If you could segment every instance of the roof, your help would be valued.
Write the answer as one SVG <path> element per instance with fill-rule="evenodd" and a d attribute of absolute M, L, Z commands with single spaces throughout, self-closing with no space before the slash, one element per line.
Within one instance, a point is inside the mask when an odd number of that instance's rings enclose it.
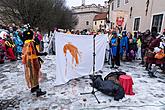
<path fill-rule="evenodd" d="M 84 5 L 72 7 L 72 10 L 78 9 L 89 8 L 107 8 L 107 7 L 99 5 L 93 4 L 89 5 Z"/>
<path fill-rule="evenodd" d="M 101 20 L 106 20 L 107 16 L 107 13 L 100 13 L 102 14 L 95 15 L 94 20 L 94 21 Z"/>

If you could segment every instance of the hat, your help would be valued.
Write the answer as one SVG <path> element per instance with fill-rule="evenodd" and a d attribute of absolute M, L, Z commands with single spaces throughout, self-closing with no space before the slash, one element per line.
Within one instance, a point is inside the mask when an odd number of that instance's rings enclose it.
<path fill-rule="evenodd" d="M 0 37 L 3 39 L 5 39 L 8 34 L 7 32 L 3 31 L 1 32 L 0 33 Z"/>
<path fill-rule="evenodd" d="M 123 31 L 122 34 L 122 36 L 127 36 L 127 31 Z"/>
<path fill-rule="evenodd" d="M 33 39 L 33 35 L 34 35 L 33 31 L 29 30 L 27 31 L 25 31 L 24 34 L 25 39 Z"/>

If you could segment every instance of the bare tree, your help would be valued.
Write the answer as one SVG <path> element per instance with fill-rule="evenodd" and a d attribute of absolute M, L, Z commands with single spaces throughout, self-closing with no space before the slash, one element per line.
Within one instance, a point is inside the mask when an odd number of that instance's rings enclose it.
<path fill-rule="evenodd" d="M 77 17 L 73 15 L 71 10 L 65 6 L 65 0 L 0 0 L 0 12 L 2 21 L 5 22 L 19 24 L 24 24 L 28 23 L 32 26 L 35 27 L 39 27 L 43 30 L 49 30 L 53 28 L 54 27 L 66 29 L 70 29 L 74 28 L 74 27 L 77 22 Z"/>

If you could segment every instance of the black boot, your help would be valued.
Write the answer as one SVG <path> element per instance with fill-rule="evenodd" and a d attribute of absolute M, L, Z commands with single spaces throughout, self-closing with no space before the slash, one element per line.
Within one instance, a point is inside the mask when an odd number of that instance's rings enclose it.
<path fill-rule="evenodd" d="M 113 61 L 112 62 L 111 64 L 113 65 L 110 67 L 111 69 L 114 68 L 114 64 L 115 65 Z"/>
<path fill-rule="evenodd" d="M 112 66 L 109 68 L 113 69 L 116 67 Z"/>
<path fill-rule="evenodd" d="M 46 91 L 41 91 L 41 89 L 39 89 L 35 92 L 37 92 L 36 95 L 38 97 L 46 94 Z"/>
<path fill-rule="evenodd" d="M 157 76 L 155 76 L 155 74 L 153 72 L 149 71 L 148 73 L 151 78 L 157 78 Z"/>
<path fill-rule="evenodd" d="M 37 91 L 39 89 L 39 85 L 37 85 L 37 86 L 32 88 L 31 91 L 31 93 L 33 93 Z"/>

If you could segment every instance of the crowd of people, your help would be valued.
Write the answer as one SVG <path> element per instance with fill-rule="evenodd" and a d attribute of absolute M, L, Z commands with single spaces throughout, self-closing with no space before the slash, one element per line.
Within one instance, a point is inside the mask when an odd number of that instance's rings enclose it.
<path fill-rule="evenodd" d="M 161 70 L 165 71 L 165 29 L 162 35 L 157 32 L 157 28 L 153 27 L 151 30 L 151 32 L 149 29 L 144 32 L 136 32 L 130 33 L 132 32 L 122 31 L 120 34 L 119 31 L 117 29 L 113 29 L 109 31 L 101 30 L 100 30 L 97 32 L 92 32 L 85 30 L 81 31 L 64 31 L 64 33 L 71 34 L 81 35 L 108 34 L 108 39 L 106 55 L 105 60 L 108 64 L 111 64 L 111 68 L 115 68 L 119 66 L 120 66 L 120 61 L 129 61 L 138 60 L 142 62 L 140 64 L 144 66 L 146 70 L 152 73 L 152 66 L 158 66 Z"/>
<path fill-rule="evenodd" d="M 0 25 L 0 64 L 5 63 L 3 62 L 10 60 L 8 61 L 12 61 L 21 60 L 22 59 L 21 54 L 22 56 L 22 50 L 25 40 L 25 34 L 27 30 L 28 32 L 28 30 L 30 26 L 31 25 L 24 25 L 20 27 L 21 26 L 15 26 L 17 25 L 13 24 L 8 26 L 2 25 Z M 37 44 L 37 46 L 36 46 L 38 51 L 43 51 L 43 37 L 39 29 L 38 28 L 32 29 L 32 28 L 30 29 L 34 32 L 34 36 L 33 38 Z"/>
<path fill-rule="evenodd" d="M 107 58 L 107 60 L 111 59 L 112 68 L 116 67 L 115 66 L 115 65 L 120 66 L 120 61 L 126 61 L 141 60 L 141 64 L 151 73 L 151 76 L 155 76 L 154 75 L 152 71 L 152 65 L 157 66 L 162 70 L 165 71 L 165 31 L 164 31 L 162 35 L 157 33 L 157 29 L 156 28 L 152 28 L 152 30 L 147 30 L 143 33 L 139 32 L 134 32 L 133 34 L 129 32 L 124 31 L 120 34 L 119 35 L 116 31 L 112 31 L 111 36 L 110 34 L 109 47 L 110 47 L 108 51 L 110 53 L 109 56 L 111 57 Z"/>
<path fill-rule="evenodd" d="M 97 32 L 92 32 L 85 30 L 81 31 L 77 31 L 67 30 L 61 32 L 63 32 L 68 34 L 85 35 L 103 34 L 107 34 L 109 35 L 108 39 L 106 55 L 105 60 L 109 64 L 111 64 L 111 68 L 114 68 L 120 66 L 120 61 L 126 61 L 141 60 L 141 64 L 145 66 L 147 71 L 151 71 L 152 69 L 152 65 L 154 64 L 164 71 L 165 71 L 165 57 L 164 53 L 165 43 L 165 29 L 162 35 L 158 34 L 157 30 L 156 28 L 152 28 L 152 30 L 147 30 L 144 32 L 138 32 L 130 33 L 132 32 L 123 31 L 120 33 L 115 29 L 109 31 L 101 30 Z M 21 26 L 23 27 L 16 26 L 13 24 L 10 26 L 6 26 L 0 25 L 0 63 L 4 63 L 5 60 L 15 61 L 21 59 L 22 52 L 22 48 L 24 44 L 25 39 L 25 35 L 24 33 L 28 30 L 29 24 Z M 52 54 L 55 54 L 55 40 L 51 39 L 55 37 L 51 37 L 49 36 L 53 36 L 53 31 L 48 37 L 48 33 L 43 36 L 38 28 L 34 28 L 36 29 L 31 29 L 34 33 L 33 39 L 34 39 L 37 44 L 37 47 L 36 45 L 38 51 L 49 52 L 51 51 Z M 51 44 L 51 48 L 47 47 Z M 61 30 L 55 30 L 60 32 Z"/>

